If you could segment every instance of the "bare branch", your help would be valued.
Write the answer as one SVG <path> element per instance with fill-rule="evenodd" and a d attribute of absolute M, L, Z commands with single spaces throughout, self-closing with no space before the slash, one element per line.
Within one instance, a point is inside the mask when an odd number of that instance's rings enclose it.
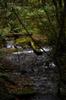
<path fill-rule="evenodd" d="M 58 6 L 58 1 L 57 0 L 53 0 L 53 5 L 54 3 L 56 13 L 56 17 L 58 25 L 58 27 L 60 23 L 60 19 Z"/>
<path fill-rule="evenodd" d="M 44 10 L 45 12 L 50 25 L 54 33 L 57 34 L 57 33 L 49 17 L 47 10 L 46 10 L 44 6 Z"/>

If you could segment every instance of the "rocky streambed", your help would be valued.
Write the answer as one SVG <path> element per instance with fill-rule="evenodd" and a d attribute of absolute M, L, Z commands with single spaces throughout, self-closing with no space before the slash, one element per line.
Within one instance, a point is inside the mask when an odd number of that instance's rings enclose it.
<path fill-rule="evenodd" d="M 27 88 L 31 87 L 30 88 L 30 93 L 31 91 L 32 93 L 31 88 L 34 92 L 41 93 L 47 94 L 45 93 L 56 94 L 57 92 L 57 88 L 59 77 L 57 66 L 55 65 L 51 58 L 49 58 L 44 52 L 42 55 L 38 56 L 31 50 L 32 51 L 24 51 L 20 53 L 21 52 L 15 52 L 11 55 L 8 55 L 6 59 L 11 61 L 16 67 L 14 67 L 12 73 L 10 71 L 9 75 L 10 79 L 14 81 L 17 85 L 18 87 L 18 92 L 20 89 L 21 93 L 23 89 L 22 89 L 23 87 L 26 88 L 26 89 L 25 92 L 29 92 L 27 91 L 26 90 L 29 90 Z"/>
<path fill-rule="evenodd" d="M 29 97 L 27 98 L 30 100 L 57 100 L 55 99 L 51 99 L 54 97 L 51 95 L 56 95 L 58 90 L 59 75 L 57 66 L 54 63 L 50 55 L 49 58 L 46 54 L 46 53 L 41 54 L 43 55 L 38 56 L 31 50 L 25 50 L 22 52 L 15 52 L 12 54 L 6 56 L 6 59 L 9 63 L 10 61 L 9 66 L 7 62 L 8 68 L 8 69 L 11 68 L 11 69 L 12 70 L 5 73 L 4 74 L 5 76 L 9 78 L 12 83 L 12 84 L 9 82 L 8 82 L 4 85 L 6 86 L 8 91 L 9 91 L 9 94 L 14 94 L 18 96 L 18 95 L 33 94 L 48 94 L 49 96 L 50 97 L 45 96 L 44 98 L 43 95 L 34 96 L 30 97 L 30 99 L 29 98 Z M 48 51 L 45 51 L 51 55 L 51 50 L 47 49 L 44 49 Z M 11 66 L 11 64 L 13 65 L 15 66 Z M 25 98 L 23 99 L 25 100 Z"/>

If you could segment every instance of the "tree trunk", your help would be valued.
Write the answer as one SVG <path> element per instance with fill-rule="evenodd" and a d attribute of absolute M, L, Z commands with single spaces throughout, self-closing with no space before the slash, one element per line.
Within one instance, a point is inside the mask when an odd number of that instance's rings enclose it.
<path fill-rule="evenodd" d="M 64 0 L 64 6 L 63 11 L 61 10 L 59 14 L 60 14 L 59 19 L 60 17 L 60 23 L 58 23 L 59 25 L 59 31 L 58 36 L 56 42 L 55 50 L 54 59 L 56 65 L 57 65 L 59 72 L 60 77 L 58 85 L 58 94 L 62 94 L 60 93 L 61 91 L 60 92 L 61 82 L 63 83 L 64 80 L 63 79 L 64 75 L 63 77 L 64 73 L 63 75 L 64 71 L 63 68 L 64 70 L 64 64 L 65 64 L 64 60 L 65 62 L 64 58 L 63 58 L 66 53 L 66 45 L 65 47 L 66 43 L 65 30 L 66 26 L 65 28 L 66 24 L 65 26 L 66 22 L 66 1 Z M 59 6 L 59 8 L 60 8 L 60 7 Z M 58 20 L 58 22 L 59 22 L 59 21 Z"/>

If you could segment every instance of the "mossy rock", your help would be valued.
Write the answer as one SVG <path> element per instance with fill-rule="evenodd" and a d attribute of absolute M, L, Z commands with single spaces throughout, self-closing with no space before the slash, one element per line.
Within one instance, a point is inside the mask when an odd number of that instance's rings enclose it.
<path fill-rule="evenodd" d="M 30 87 L 25 87 L 21 89 L 17 89 L 17 93 L 20 94 L 33 94 L 34 92 L 34 90 Z"/>
<path fill-rule="evenodd" d="M 10 92 L 10 93 L 18 95 L 23 95 L 30 94 L 34 94 L 35 92 L 33 88 L 31 87 L 25 87 L 23 88 L 15 88 L 13 91 L 13 88 Z"/>

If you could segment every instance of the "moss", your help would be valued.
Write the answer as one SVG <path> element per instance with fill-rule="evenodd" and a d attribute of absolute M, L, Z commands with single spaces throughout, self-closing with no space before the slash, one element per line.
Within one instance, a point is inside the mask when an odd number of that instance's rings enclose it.
<path fill-rule="evenodd" d="M 30 94 L 34 94 L 35 92 L 32 87 L 25 87 L 23 88 L 16 88 L 15 90 L 11 90 L 11 93 L 14 94 L 19 95 Z"/>
<path fill-rule="evenodd" d="M 22 94 L 33 94 L 35 92 L 31 87 L 29 88 L 30 87 L 26 87 L 22 89 Z"/>

